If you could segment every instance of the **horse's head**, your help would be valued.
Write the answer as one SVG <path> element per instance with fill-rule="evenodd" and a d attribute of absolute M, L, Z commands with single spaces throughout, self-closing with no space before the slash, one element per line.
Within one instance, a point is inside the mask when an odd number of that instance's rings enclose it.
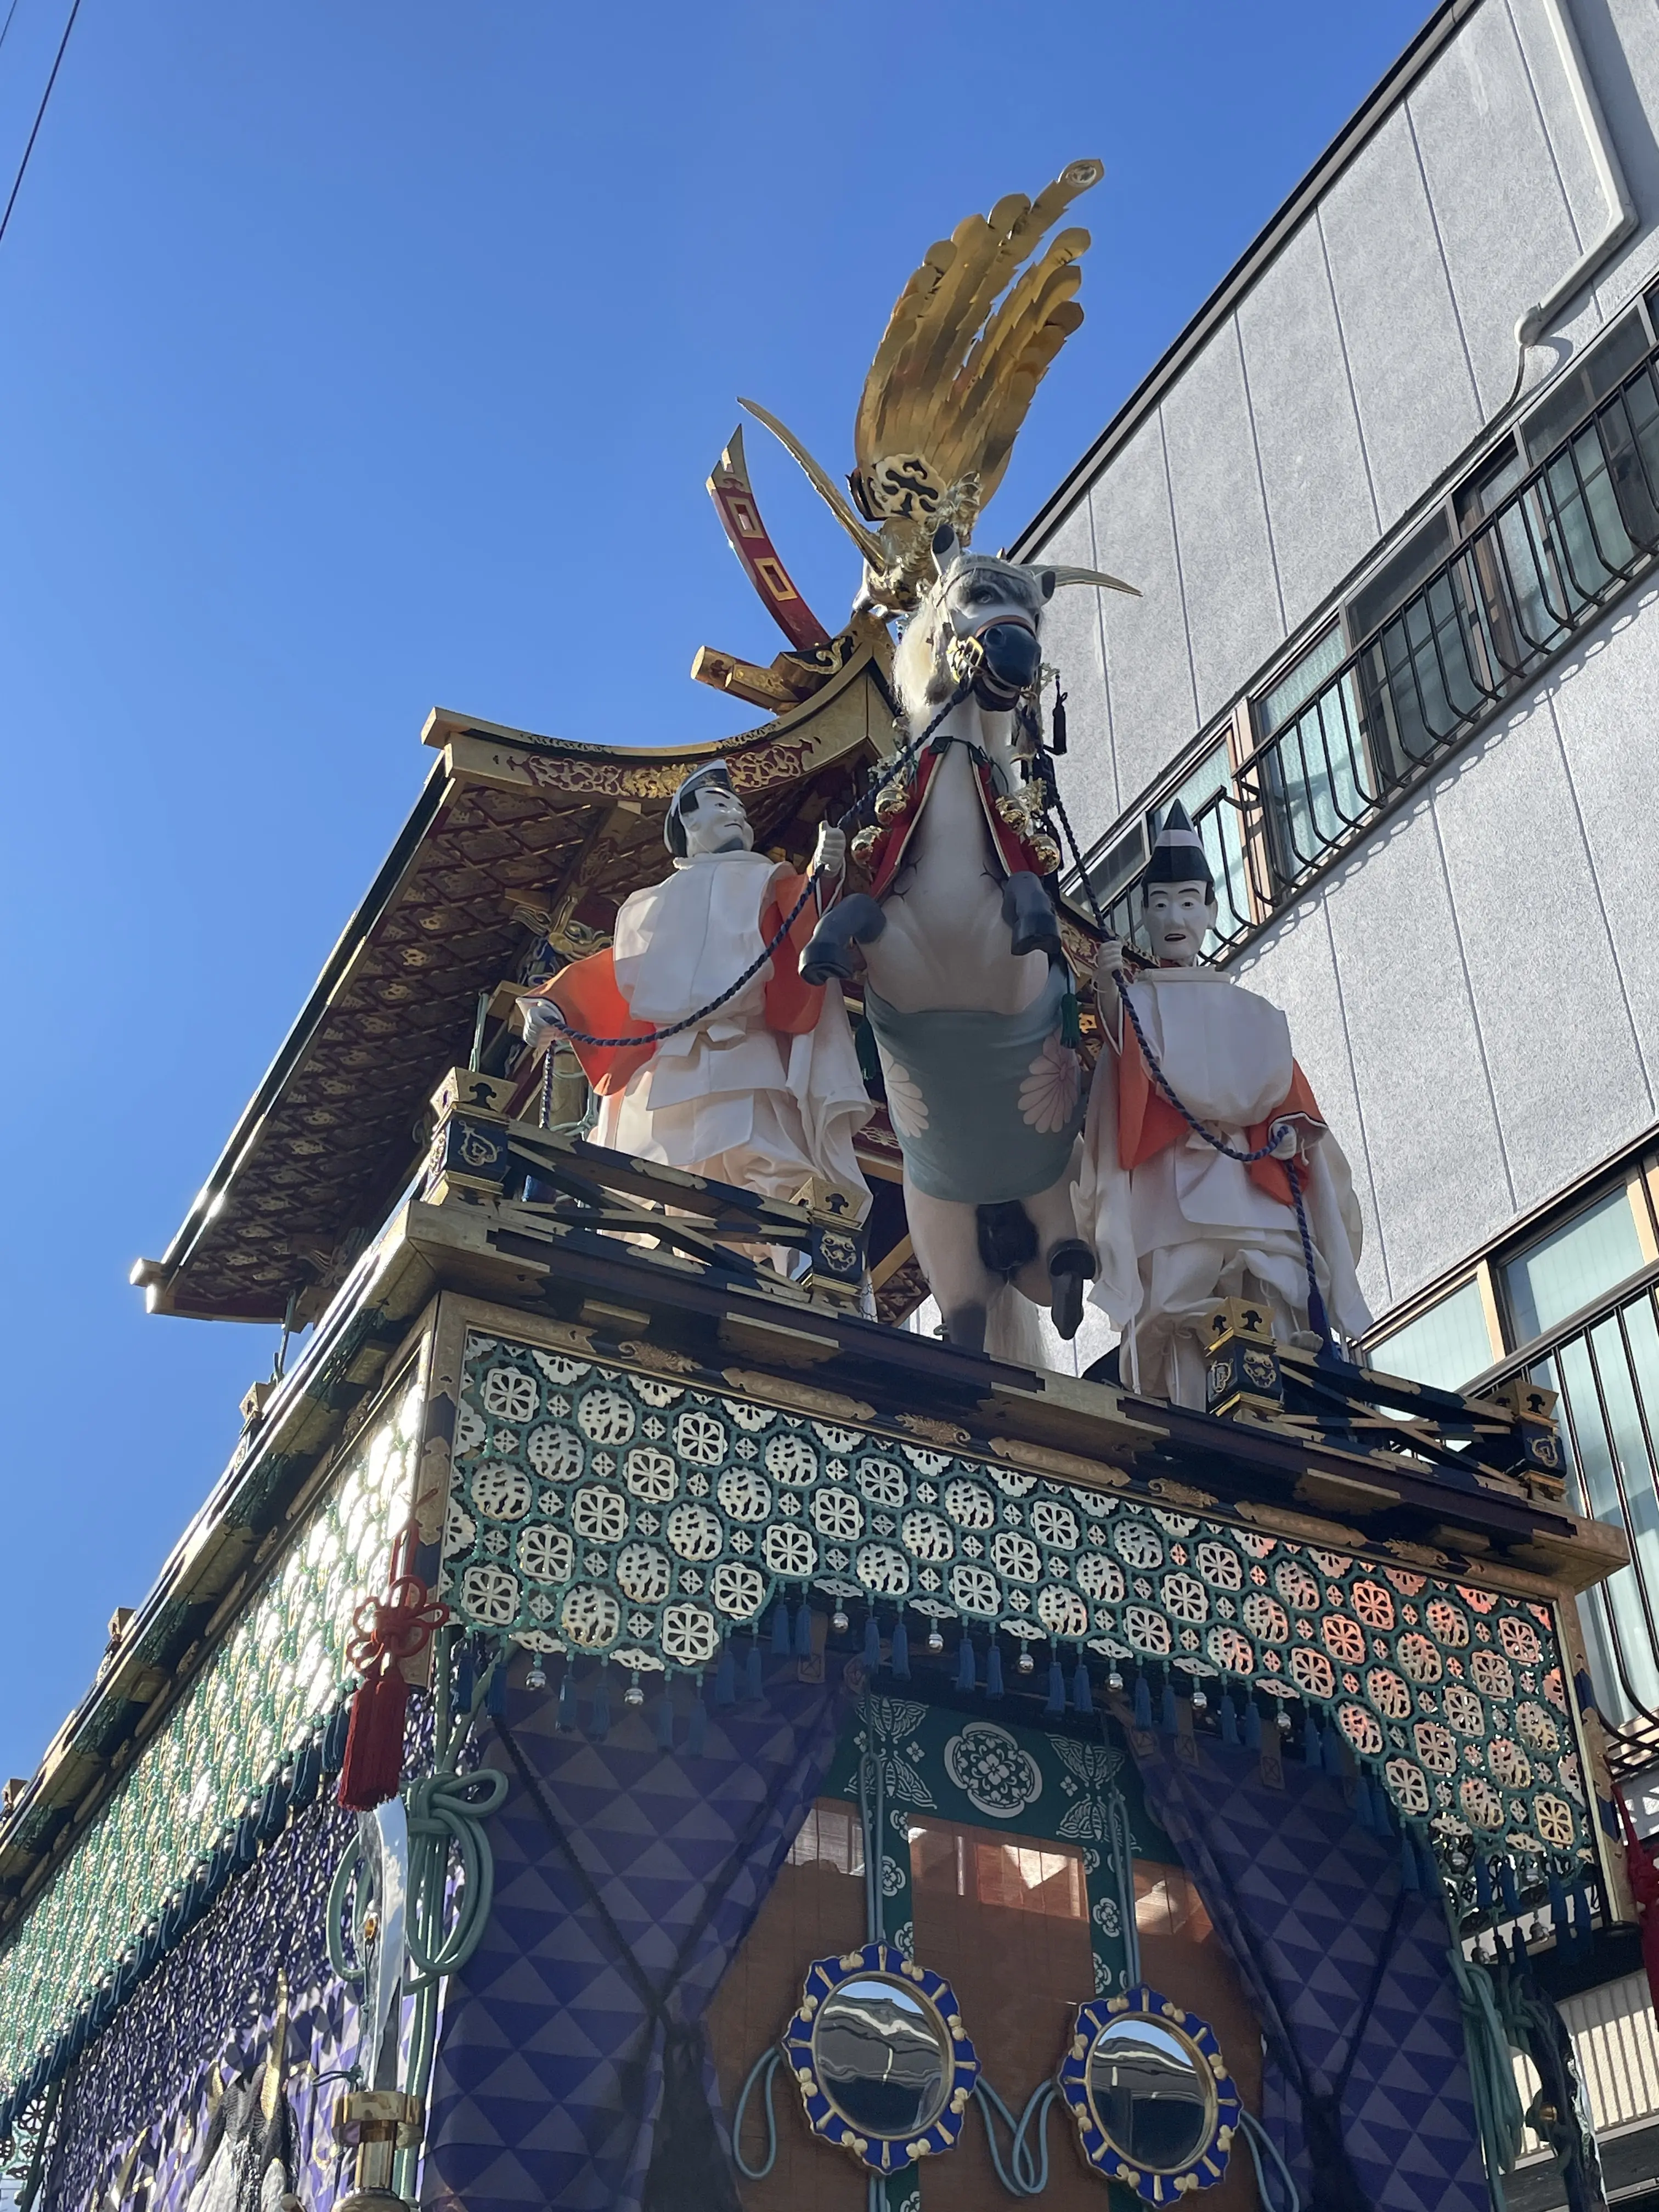
<path fill-rule="evenodd" d="M 912 715 L 947 698 L 966 679 L 981 708 L 994 714 L 1008 713 L 1036 683 L 1041 667 L 1040 629 L 1042 610 L 1056 585 L 1056 571 L 969 551 L 961 544 L 951 526 L 944 525 L 932 540 L 937 574 L 908 624 L 896 659 L 896 674 L 903 705 Z"/>

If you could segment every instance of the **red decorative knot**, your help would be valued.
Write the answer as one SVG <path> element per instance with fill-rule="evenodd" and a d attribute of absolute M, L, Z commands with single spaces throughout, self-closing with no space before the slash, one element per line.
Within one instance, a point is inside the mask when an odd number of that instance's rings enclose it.
<path fill-rule="evenodd" d="M 356 1608 L 353 1617 L 355 1632 L 347 1645 L 347 1661 L 366 1679 L 380 1670 L 386 1660 L 398 1662 L 414 1656 L 428 1646 L 434 1631 L 449 1618 L 449 1608 L 441 1600 L 433 1598 L 425 1583 L 405 1564 L 413 1545 L 406 1530 L 394 1544 L 386 1596 L 365 1599 Z"/>
<path fill-rule="evenodd" d="M 354 1634 L 346 1646 L 348 1660 L 363 1678 L 353 1698 L 343 1760 L 337 1790 L 337 1801 L 348 1810 L 368 1811 L 398 1794 L 401 1783 L 408 1686 L 399 1664 L 421 1652 L 448 1616 L 447 1606 L 432 1597 L 425 1583 L 409 1569 L 409 1561 L 419 1537 L 406 1528 L 393 1545 L 386 1597 L 363 1601 L 354 1613 Z"/>

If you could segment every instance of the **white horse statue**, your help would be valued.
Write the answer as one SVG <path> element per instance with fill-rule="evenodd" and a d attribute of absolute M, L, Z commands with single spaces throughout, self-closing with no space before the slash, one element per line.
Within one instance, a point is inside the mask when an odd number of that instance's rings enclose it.
<path fill-rule="evenodd" d="M 1072 988 L 1054 906 L 1043 880 L 1059 860 L 1042 820 L 1043 787 L 1035 770 L 1034 717 L 1018 711 L 1039 683 L 1041 611 L 1059 581 L 1106 580 L 968 553 L 946 523 L 933 537 L 936 579 L 905 629 L 894 670 L 910 736 L 933 730 L 904 782 L 891 781 L 878 796 L 872 891 L 846 896 L 820 920 L 800 963 L 807 981 L 854 978 L 854 944 L 863 952 L 865 1006 L 879 1051 L 890 1117 L 904 1157 L 904 1194 L 914 1249 L 939 1306 L 945 1338 L 965 1348 L 1031 1358 L 1036 1339 L 1010 1292 L 1048 1308 L 1062 1339 L 1076 1334 L 1095 1254 L 1079 1234 L 1073 1204 L 1084 1103 L 1081 1066 L 1061 1018 Z"/>
<path fill-rule="evenodd" d="M 1048 1310 L 1062 1338 L 1076 1334 L 1095 1260 L 1073 1207 L 1084 1107 L 1072 988 L 1048 887 L 1061 857 L 1042 819 L 1043 783 L 1036 775 L 1042 608 L 1059 584 L 1133 590 L 1094 570 L 1020 564 L 965 550 L 976 517 L 1000 481 L 1037 382 L 1083 316 L 1076 300 L 1087 232 L 1065 228 L 1036 250 L 1071 201 L 1099 180 L 1100 162 L 1074 161 L 1034 200 L 1012 194 L 933 246 L 901 293 L 866 380 L 855 423 L 852 501 L 780 421 L 744 400 L 793 454 L 863 555 L 866 578 L 854 610 L 909 617 L 896 656 L 896 684 L 915 758 L 877 795 L 877 823 L 852 848 L 872 872 L 870 891 L 845 897 L 823 916 L 801 959 L 806 981 L 854 980 L 863 953 L 866 1011 L 878 1046 L 891 1120 L 904 1157 L 904 1189 L 913 1243 L 952 1343 L 1028 1360 L 1041 1355 L 1037 1334 L 1014 1291 Z"/>

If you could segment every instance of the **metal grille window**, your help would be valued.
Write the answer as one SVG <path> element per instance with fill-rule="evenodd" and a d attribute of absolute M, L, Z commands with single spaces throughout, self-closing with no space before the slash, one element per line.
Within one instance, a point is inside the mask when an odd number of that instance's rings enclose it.
<path fill-rule="evenodd" d="M 1463 537 L 1454 544 L 1448 512 L 1437 513 L 1356 594 L 1349 611 L 1351 652 L 1336 624 L 1255 701 L 1253 749 L 1237 763 L 1226 788 L 1212 783 L 1189 811 L 1211 850 L 1220 895 L 1217 950 L 1232 948 L 1290 900 L 1505 701 L 1514 696 L 1652 565 L 1659 551 L 1659 355 L 1643 308 L 1632 313 L 1553 389 L 1523 427 L 1522 439 L 1505 441 L 1452 501 Z M 1113 887 L 1115 927 L 1133 923 L 1133 894 Z M 1225 760 L 1218 748 L 1201 766 Z"/>
<path fill-rule="evenodd" d="M 1659 2111 L 1659 2036 L 1644 1976 L 1638 1973 L 1562 2001 L 1560 2010 L 1571 2034 L 1581 2079 L 1585 2086 L 1594 2128 L 1601 2135 L 1644 2121 Z M 1528 2059 L 1516 2054 L 1514 2063 L 1523 2103 L 1529 2105 L 1540 2088 L 1539 2076 Z M 1547 2141 L 1528 2126 L 1522 2142 L 1522 2158 L 1548 2156 Z"/>
<path fill-rule="evenodd" d="M 1212 746 L 1158 808 L 1117 832 L 1089 866 L 1089 880 L 1115 933 L 1127 941 L 1134 939 L 1142 913 L 1138 880 L 1171 802 L 1179 801 L 1185 808 L 1204 844 L 1216 886 L 1218 927 L 1207 938 L 1205 951 L 1212 957 L 1251 916 L 1243 809 L 1233 792 L 1231 753 L 1224 739 Z"/>
<path fill-rule="evenodd" d="M 1261 789 L 1267 799 L 1267 845 L 1273 878 L 1288 882 L 1303 874 L 1328 846 L 1363 817 L 1376 781 L 1366 756 L 1366 738 L 1358 692 L 1352 671 L 1339 675 L 1346 654 L 1341 629 L 1335 625 L 1257 703 L 1259 734 L 1265 741 Z"/>
<path fill-rule="evenodd" d="M 1645 1746 L 1650 1759 L 1659 1733 L 1659 1328 L 1650 1284 L 1597 1321 L 1566 1333 L 1529 1367 L 1533 1376 L 1561 1392 L 1563 1432 L 1578 1480 L 1580 1510 L 1626 1531 L 1632 1562 L 1587 1595 L 1580 1605 L 1598 1705 L 1605 1717 Z"/>

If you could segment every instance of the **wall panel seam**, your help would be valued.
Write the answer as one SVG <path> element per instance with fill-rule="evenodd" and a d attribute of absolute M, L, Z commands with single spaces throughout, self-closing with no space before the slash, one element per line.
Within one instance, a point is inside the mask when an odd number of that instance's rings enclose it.
<path fill-rule="evenodd" d="M 1231 319 L 1237 350 L 1247 419 L 1249 428 L 1255 471 L 1279 617 L 1281 644 L 1289 629 L 1272 515 L 1267 492 L 1257 427 L 1240 318 L 1236 313 Z"/>
<path fill-rule="evenodd" d="M 1387 1246 L 1383 1214 L 1376 1185 L 1371 1143 L 1366 1126 L 1358 1073 L 1354 1056 L 1346 1011 L 1340 957 L 1331 921 L 1329 899 L 1321 898 L 1318 907 L 1326 929 L 1343 1042 L 1355 1104 L 1359 1145 L 1364 1164 L 1386 1297 L 1385 1311 L 1395 1303 Z"/>
<path fill-rule="evenodd" d="M 1114 815 L 1120 816 L 1123 810 L 1121 774 L 1116 747 L 1109 652 L 1104 616 L 1104 592 L 1094 592 L 1093 598 L 1097 634 L 1108 750 L 1113 787 Z M 1097 568 L 1101 566 L 1092 486 L 1083 504 L 1088 524 L 1091 564 Z"/>
<path fill-rule="evenodd" d="M 1374 530 L 1379 541 L 1384 535 L 1381 510 L 1373 476 L 1364 418 L 1359 405 L 1342 313 L 1329 261 L 1328 247 L 1323 228 L 1322 210 L 1315 208 L 1314 218 L 1339 345 L 1368 493 L 1372 503 Z"/>
<path fill-rule="evenodd" d="M 1481 1021 L 1480 1007 L 1473 985 L 1457 904 L 1434 793 L 1431 793 L 1427 807 L 1447 892 L 1453 933 L 1484 1079 L 1486 1082 L 1500 1159 L 1509 1192 L 1511 1217 L 1520 1209 Z"/>
<path fill-rule="evenodd" d="M 1486 413 L 1472 356 L 1463 313 L 1450 268 L 1438 215 L 1416 129 L 1412 100 L 1403 102 L 1404 117 L 1453 313 L 1473 398 L 1478 437 L 1486 427 Z"/>
<path fill-rule="evenodd" d="M 1647 1096 L 1650 1115 L 1656 1109 L 1656 1097 L 1652 1076 L 1629 994 L 1623 963 L 1607 915 L 1595 859 L 1589 844 L 1571 760 L 1552 696 L 1546 692 L 1543 702 L 1547 708 L 1596 904 L 1596 908 L 1607 943 L 1609 955 Z"/>
<path fill-rule="evenodd" d="M 1157 410 L 1171 538 L 1186 646 L 1189 681 L 1195 726 L 1201 726 L 1204 720 L 1199 700 L 1196 672 L 1186 591 L 1179 532 L 1167 446 L 1167 438 L 1164 412 L 1162 406 Z"/>
<path fill-rule="evenodd" d="M 1585 243 L 1582 228 L 1574 209 L 1532 64 L 1516 21 L 1511 0 L 1504 0 L 1504 9 L 1548 154 L 1578 253 L 1582 254 Z"/>

